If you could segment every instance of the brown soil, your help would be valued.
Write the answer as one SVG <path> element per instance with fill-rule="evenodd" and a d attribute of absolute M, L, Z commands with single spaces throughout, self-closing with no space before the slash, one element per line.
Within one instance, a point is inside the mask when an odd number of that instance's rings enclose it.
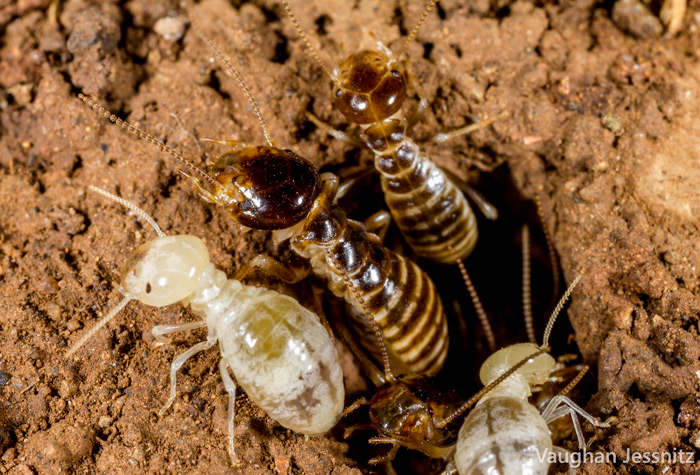
<path fill-rule="evenodd" d="M 162 419 L 156 413 L 165 400 L 172 357 L 203 337 L 199 333 L 180 336 L 173 345 L 155 348 L 150 328 L 193 318 L 179 305 L 158 310 L 134 303 L 69 361 L 61 357 L 70 344 L 121 298 L 116 290 L 122 266 L 135 247 L 153 235 L 120 207 L 86 191 L 88 183 L 104 187 L 144 207 L 167 233 L 192 233 L 207 240 L 214 262 L 230 274 L 260 252 L 290 260 L 287 250 L 273 246 L 266 232 L 241 233 L 224 212 L 200 201 L 167 156 L 100 119 L 74 97 L 78 91 L 90 95 L 197 161 L 214 158 L 223 149 L 197 140 L 203 137 L 263 141 L 261 132 L 240 89 L 221 70 L 202 40 L 188 28 L 183 12 L 166 0 L 91 3 L 81 0 L 0 2 L 0 24 L 4 30 L 0 61 L 0 473 L 233 473 L 226 451 L 226 395 L 217 370 L 219 355 L 214 349 L 191 360 L 180 374 L 178 400 Z M 609 430 L 585 428 L 595 450 L 656 452 L 700 449 L 699 265 L 700 183 L 700 2 L 691 0 L 682 32 L 675 38 L 659 37 L 653 16 L 591 0 L 532 2 L 442 0 L 408 51 L 410 72 L 431 106 L 415 135 L 422 137 L 507 110 L 510 117 L 485 130 L 427 150 L 437 162 L 472 182 L 501 209 L 501 220 L 482 226 L 482 243 L 467 262 L 503 343 L 522 340 L 520 319 L 518 227 L 527 220 L 538 226 L 531 201 L 539 196 L 566 282 L 583 273 L 568 312 L 578 348 L 597 376 L 581 389 L 576 399 L 596 416 L 618 418 Z M 204 31 L 240 66 L 262 108 L 275 142 L 335 170 L 368 162 L 370 155 L 327 137 L 304 120 L 308 110 L 334 125 L 346 122 L 332 107 L 330 81 L 308 55 L 277 1 L 261 0 L 233 6 L 221 0 L 207 0 L 192 8 Z M 237 399 L 236 442 L 242 473 L 344 474 L 369 472 L 367 435 L 343 441 L 341 426 L 327 437 L 307 439 L 278 426 L 242 394 Z M 420 14 L 424 2 L 415 0 L 293 1 L 299 17 L 330 63 L 346 51 L 372 46 L 371 32 L 395 50 Z M 700 464 L 586 464 L 584 473 L 695 473 Z M 546 254 L 536 246 L 536 314 L 543 315 L 551 288 Z M 257 282 L 298 297 L 306 305 L 320 311 L 309 283 L 286 287 L 260 275 Z M 369 389 L 343 347 L 349 402 Z M 447 366 L 447 379 L 473 381 L 461 361 Z M 463 293 L 459 279 L 441 283 L 444 294 Z M 553 333 L 562 347 L 566 345 L 565 321 Z"/>

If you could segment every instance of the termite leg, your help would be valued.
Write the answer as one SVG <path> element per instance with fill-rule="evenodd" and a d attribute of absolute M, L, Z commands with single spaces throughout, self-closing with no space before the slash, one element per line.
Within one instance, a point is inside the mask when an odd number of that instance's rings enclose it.
<path fill-rule="evenodd" d="M 171 381 L 170 396 L 167 402 L 159 412 L 161 417 L 172 404 L 176 397 L 176 373 L 188 359 L 197 353 L 212 347 L 218 340 L 214 337 L 210 337 L 205 341 L 203 341 L 193 346 L 177 357 L 171 365 L 170 376 Z"/>
<path fill-rule="evenodd" d="M 343 178 L 343 182 L 339 184 L 337 192 L 334 200 L 334 204 L 337 204 L 338 200 L 342 199 L 348 192 L 357 186 L 359 181 L 364 179 L 368 176 L 376 173 L 376 170 L 374 166 L 366 166 L 358 172 L 351 176 L 347 178 Z"/>
<path fill-rule="evenodd" d="M 313 123 L 316 127 L 330 135 L 336 139 L 346 143 L 354 147 L 363 147 L 366 145 L 361 140 L 357 139 L 342 131 L 335 129 L 310 112 L 306 112 L 307 119 Z"/>
<path fill-rule="evenodd" d="M 197 321 L 191 322 L 170 325 L 159 325 L 154 327 L 151 331 L 152 334 L 157 341 L 157 345 L 170 344 L 171 340 L 169 338 L 162 336 L 172 333 L 192 330 L 203 327 L 207 325 L 205 321 Z"/>
<path fill-rule="evenodd" d="M 362 397 L 356 400 L 344 410 L 341 416 L 341 418 L 346 416 L 351 413 L 363 406 L 369 404 L 369 400 L 366 397 Z"/>
<path fill-rule="evenodd" d="M 201 141 L 211 143 L 217 144 L 234 148 L 234 150 L 240 150 L 250 147 L 246 142 L 240 140 L 218 139 L 206 138 L 202 138 Z"/>
<path fill-rule="evenodd" d="M 184 176 L 185 178 L 190 180 L 196 193 L 206 202 L 216 204 L 217 202 L 215 196 L 209 191 L 204 188 L 199 180 L 195 177 L 182 169 L 175 170 L 180 174 Z"/>
<path fill-rule="evenodd" d="M 441 167 L 442 172 L 464 193 L 474 202 L 485 217 L 490 220 L 496 220 L 498 217 L 498 209 L 488 201 L 483 196 L 467 183 L 454 173 L 447 169 Z"/>
<path fill-rule="evenodd" d="M 368 232 L 376 234 L 379 238 L 381 242 L 383 242 L 391 222 L 391 215 L 387 211 L 381 210 L 368 217 L 364 222 L 365 227 Z"/>
<path fill-rule="evenodd" d="M 228 449 L 233 465 L 237 467 L 238 463 L 234 446 L 234 424 L 235 408 L 236 386 L 228 371 L 229 366 L 225 358 L 221 358 L 219 365 L 221 375 L 224 385 L 229 397 L 228 414 Z"/>
<path fill-rule="evenodd" d="M 459 128 L 449 132 L 444 132 L 435 134 L 432 139 L 432 142 L 437 143 L 442 143 L 453 138 L 468 134 L 486 127 L 497 121 L 508 117 L 508 111 L 504 111 L 489 118 L 484 119 L 476 123 Z"/>
<path fill-rule="evenodd" d="M 293 269 L 285 266 L 270 256 L 264 255 L 258 255 L 246 264 L 234 275 L 233 279 L 238 280 L 243 280 L 249 273 L 255 269 L 259 269 L 269 275 L 277 278 L 286 283 L 293 284 L 298 282 L 305 278 L 309 273 L 309 268 L 302 269 L 298 268 Z"/>
<path fill-rule="evenodd" d="M 577 436 L 578 444 L 580 449 L 586 449 L 585 441 L 581 427 L 577 415 L 582 417 L 595 426 L 605 428 L 610 426 L 610 422 L 601 422 L 588 413 L 566 396 L 555 396 L 550 402 L 542 413 L 542 416 L 547 423 L 566 415 L 570 415 Z"/>
<path fill-rule="evenodd" d="M 395 445 L 395 441 L 392 439 L 388 439 L 384 440 L 383 438 L 374 437 L 368 440 L 371 443 L 390 443 L 394 444 L 390 450 L 384 455 L 373 458 L 369 460 L 369 464 L 376 465 L 392 461 L 395 458 L 399 448 L 399 445 Z"/>

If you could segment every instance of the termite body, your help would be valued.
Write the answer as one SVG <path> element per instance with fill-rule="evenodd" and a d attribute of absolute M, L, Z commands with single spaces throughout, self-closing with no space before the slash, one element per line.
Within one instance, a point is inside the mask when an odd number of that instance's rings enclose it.
<path fill-rule="evenodd" d="M 408 92 L 408 78 L 399 60 L 437 0 L 432 0 L 404 44 L 399 54 L 394 56 L 388 48 L 380 44 L 381 51 L 365 50 L 349 55 L 332 73 L 314 49 L 291 9 L 287 0 L 282 0 L 283 5 L 312 55 L 332 80 L 334 102 L 339 111 L 351 122 L 361 128 L 360 141 L 374 153 L 374 166 L 379 173 L 386 202 L 392 217 L 407 242 L 419 257 L 445 264 L 454 264 L 455 256 L 460 260 L 466 258 L 474 249 L 478 236 L 476 217 L 465 197 L 454 181 L 429 158 L 416 142 L 406 134 L 413 120 L 400 113 Z M 495 219 L 497 212 L 470 187 L 463 187 L 482 209 L 487 217 Z M 315 124 L 335 137 L 350 143 L 357 142 L 343 132 L 332 129 L 313 116 L 309 116 Z M 435 135 L 434 140 L 440 142 L 483 126 L 493 121 L 493 119 L 452 133 Z M 426 108 L 425 102 L 421 99 L 420 109 Z"/>
<path fill-rule="evenodd" d="M 207 327 L 207 339 L 195 345 L 177 357 L 172 363 L 170 397 L 161 414 L 171 405 L 176 395 L 176 372 L 190 357 L 219 343 L 222 356 L 220 371 L 229 395 L 229 451 L 235 464 L 233 428 L 235 385 L 228 373 L 228 367 L 233 371 L 237 382 L 266 413 L 286 428 L 305 435 L 320 435 L 331 429 L 340 417 L 344 403 L 343 377 L 336 348 L 328 332 L 317 316 L 292 298 L 271 290 L 243 284 L 238 279 L 230 279 L 210 261 L 208 250 L 200 238 L 190 235 L 165 236 L 147 214 L 133 204 L 92 186 L 95 191 L 128 207 L 153 224 L 159 236 L 139 247 L 127 264 L 121 288 L 125 298 L 66 353 L 71 355 L 133 299 L 148 306 L 161 307 L 179 302 L 189 307 L 202 321 L 155 327 L 151 332 L 162 343 L 168 342 L 165 334 Z"/>
<path fill-rule="evenodd" d="M 545 475 L 548 470 L 552 452 L 567 451 L 552 444 L 552 435 L 548 427 L 549 423 L 567 415 L 571 416 L 580 450 L 586 447 L 578 416 L 582 417 L 595 426 L 603 428 L 610 426 L 608 422 L 601 422 L 589 414 L 567 397 L 561 394 L 553 397 L 541 413 L 527 400 L 533 389 L 541 386 L 562 367 L 550 354 L 541 354 L 493 387 L 493 383 L 525 356 L 547 345 L 550 332 L 557 314 L 579 280 L 580 275 L 569 287 L 554 311 L 545 331 L 544 341 L 541 347 L 533 343 L 520 343 L 499 350 L 486 360 L 480 370 L 480 378 L 483 384 L 493 388 L 482 397 L 466 418 L 459 432 L 454 459 L 455 465 L 461 475 L 491 474 L 496 475 L 519 475 L 525 473 L 536 475 Z"/>
<path fill-rule="evenodd" d="M 363 224 L 347 218 L 343 210 L 334 203 L 338 187 L 338 178 L 331 174 L 320 175 L 313 164 L 291 151 L 274 147 L 256 103 L 239 74 L 209 40 L 204 38 L 245 93 L 258 117 L 267 141 L 266 146 L 250 146 L 237 142 L 223 142 L 235 146 L 234 150 L 222 156 L 213 166 L 213 176 L 208 175 L 183 156 L 154 137 L 119 119 L 84 96 L 80 96 L 85 103 L 126 130 L 154 144 L 174 157 L 198 176 L 189 176 L 201 197 L 207 201 L 225 207 L 238 224 L 255 229 L 274 230 L 277 241 L 289 239 L 293 250 L 310 261 L 312 270 L 327 281 L 331 291 L 349 304 L 356 328 L 374 331 L 364 339 L 364 344 L 378 355 L 378 340 L 386 340 L 388 351 L 381 355 L 386 366 L 390 358 L 402 372 L 436 374 L 444 363 L 448 348 L 448 332 L 446 319 L 438 293 L 432 281 L 416 264 L 384 247 L 376 235 L 367 231 Z M 206 181 L 211 187 L 211 191 L 204 188 L 198 179 Z"/>

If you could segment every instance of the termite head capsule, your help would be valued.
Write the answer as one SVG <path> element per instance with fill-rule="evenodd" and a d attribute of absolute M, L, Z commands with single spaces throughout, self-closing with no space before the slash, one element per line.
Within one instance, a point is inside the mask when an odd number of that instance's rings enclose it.
<path fill-rule="evenodd" d="M 213 166 L 212 170 L 215 180 L 223 186 L 214 192 L 218 195 L 226 194 L 227 198 L 219 201 L 228 201 L 228 208 L 238 223 L 255 229 L 274 230 L 287 228 L 301 221 L 307 216 L 320 189 L 318 172 L 312 163 L 291 151 L 260 145 L 222 155 Z"/>
<path fill-rule="evenodd" d="M 480 379 L 484 385 L 488 385 L 495 380 L 518 362 L 539 350 L 537 345 L 530 343 L 520 343 L 501 349 L 490 356 L 483 364 L 480 370 Z M 544 352 L 518 369 L 516 373 L 524 378 L 529 386 L 544 384 L 552 371 L 555 369 L 556 361 L 552 356 Z"/>
<path fill-rule="evenodd" d="M 409 376 L 403 375 L 394 384 L 388 384 L 378 389 L 370 404 L 370 416 L 374 425 L 384 436 L 390 436 L 404 446 L 420 451 L 434 458 L 443 458 L 449 455 L 457 438 L 458 425 L 451 424 L 443 428 L 435 424 L 458 408 L 460 399 L 454 391 L 440 388 L 433 379 L 415 375 Z"/>
<path fill-rule="evenodd" d="M 391 66 L 392 63 L 387 55 L 374 51 L 365 50 L 358 53 L 350 55 L 342 64 L 334 93 L 336 105 L 343 114 L 351 121 L 358 124 L 365 124 L 377 122 L 390 117 L 400 109 L 407 95 L 407 84 L 403 72 Z"/>
<path fill-rule="evenodd" d="M 210 261 L 208 251 L 201 239 L 190 235 L 176 235 L 159 237 L 140 246 L 127 264 L 123 279 L 124 292 L 148 306 L 167 306 L 191 297 L 195 292 L 199 276 Z"/>

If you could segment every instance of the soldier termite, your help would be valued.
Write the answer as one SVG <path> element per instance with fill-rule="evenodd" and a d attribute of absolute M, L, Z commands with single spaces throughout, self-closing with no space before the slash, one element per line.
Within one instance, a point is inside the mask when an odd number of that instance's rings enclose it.
<path fill-rule="evenodd" d="M 393 218 L 406 240 L 418 256 L 440 263 L 453 264 L 455 253 L 460 261 L 473 251 L 478 235 L 476 218 L 463 194 L 457 187 L 462 184 L 450 177 L 433 162 L 407 134 L 413 120 L 400 113 L 407 95 L 408 81 L 400 60 L 408 46 L 412 42 L 437 0 L 431 0 L 396 56 L 386 47 L 379 42 L 379 51 L 364 50 L 350 55 L 341 62 L 339 67 L 331 71 L 314 48 L 293 12 L 287 0 L 282 0 L 282 4 L 313 57 L 332 81 L 335 105 L 350 122 L 361 126 L 360 143 L 374 152 L 376 168 L 380 175 L 386 202 Z M 503 116 L 499 115 L 470 126 L 448 133 L 437 134 L 433 140 L 441 142 L 486 126 Z M 496 219 L 497 211 L 469 186 L 463 188 L 480 207 L 487 218 Z M 335 137 L 353 144 L 359 143 L 344 132 L 332 129 L 310 114 L 312 122 Z M 425 100 L 420 101 L 420 109 L 426 108 Z"/>
<path fill-rule="evenodd" d="M 258 118 L 267 141 L 266 146 L 250 146 L 240 142 L 222 141 L 235 149 L 220 157 L 213 167 L 214 177 L 209 175 L 179 153 L 147 133 L 121 120 L 81 94 L 80 99 L 106 118 L 171 155 L 198 176 L 189 176 L 202 198 L 209 202 L 224 206 L 239 224 L 256 229 L 275 230 L 275 239 L 279 241 L 289 239 L 293 250 L 310 261 L 312 270 L 327 281 L 329 289 L 337 296 L 345 299 L 353 312 L 353 322 L 360 330 L 365 345 L 378 356 L 377 342 L 386 341 L 386 349 L 381 356 L 389 378 L 394 378 L 389 369 L 389 358 L 401 372 L 435 374 L 443 366 L 448 350 L 448 328 L 441 301 L 432 281 L 416 264 L 384 247 L 376 235 L 368 232 L 361 223 L 347 219 L 345 214 L 334 202 L 338 187 L 338 178 L 331 174 L 319 175 L 314 165 L 290 150 L 283 150 L 274 147 L 256 102 L 239 74 L 206 37 L 206 41 L 244 92 Z M 200 178 L 212 187 L 211 192 L 201 185 Z"/>
<path fill-rule="evenodd" d="M 230 368 L 248 396 L 272 418 L 288 429 L 307 435 L 320 435 L 331 429 L 340 417 L 344 403 L 343 377 L 336 349 L 330 335 L 317 316 L 294 299 L 274 291 L 243 284 L 239 281 L 255 266 L 268 266 L 269 262 L 262 255 L 255 258 L 231 280 L 210 261 L 207 247 L 198 237 L 190 235 L 166 236 L 149 215 L 135 205 L 105 191 L 91 186 L 93 190 L 129 208 L 153 227 L 158 237 L 140 246 L 127 264 L 121 287 L 124 299 L 87 332 L 66 354 L 67 359 L 132 300 L 137 300 L 146 305 L 160 307 L 179 302 L 190 307 L 201 321 L 153 327 L 152 334 L 161 343 L 169 342 L 165 334 L 207 327 L 207 339 L 189 348 L 172 362 L 170 374 L 170 397 L 160 412 L 160 416 L 170 407 L 176 396 L 176 373 L 190 357 L 219 343 L 222 355 L 220 373 L 229 396 L 228 448 L 233 464 L 237 463 L 234 446 L 234 410 L 236 387 L 228 372 Z M 275 269 L 276 276 L 292 280 L 285 269 Z"/>

